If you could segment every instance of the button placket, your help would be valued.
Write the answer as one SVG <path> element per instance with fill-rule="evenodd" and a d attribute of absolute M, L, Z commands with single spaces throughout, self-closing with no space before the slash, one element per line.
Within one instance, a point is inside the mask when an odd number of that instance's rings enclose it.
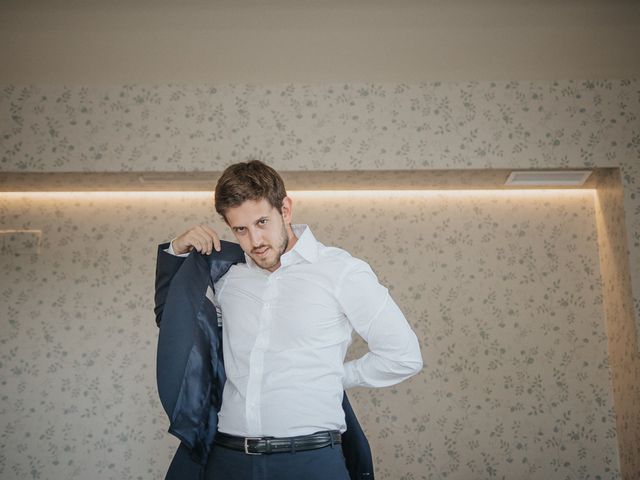
<path fill-rule="evenodd" d="M 263 306 L 259 318 L 259 328 L 254 345 L 250 355 L 250 367 L 247 388 L 246 415 L 249 430 L 258 435 L 262 430 L 261 421 L 261 396 L 262 392 L 261 387 L 264 375 L 264 357 L 269 344 L 272 316 L 271 302 L 275 294 L 275 290 L 267 281 L 268 285 L 263 296 Z"/>

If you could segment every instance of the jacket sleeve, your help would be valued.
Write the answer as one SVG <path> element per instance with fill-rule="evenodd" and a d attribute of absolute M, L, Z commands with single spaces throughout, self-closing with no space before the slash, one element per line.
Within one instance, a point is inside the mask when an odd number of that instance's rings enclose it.
<path fill-rule="evenodd" d="M 156 269 L 155 288 L 155 304 L 154 311 L 156 320 L 156 324 L 159 328 L 162 319 L 162 315 L 171 280 L 184 261 L 186 257 L 172 255 L 164 250 L 170 247 L 170 242 L 158 245 Z"/>

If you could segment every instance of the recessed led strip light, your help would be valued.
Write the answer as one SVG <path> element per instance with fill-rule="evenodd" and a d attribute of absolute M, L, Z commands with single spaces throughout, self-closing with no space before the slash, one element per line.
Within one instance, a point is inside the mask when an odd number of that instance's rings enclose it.
<path fill-rule="evenodd" d="M 584 184 L 593 171 L 590 170 L 558 170 L 554 171 L 512 171 L 505 182 L 505 186 L 560 186 L 580 186 Z"/>

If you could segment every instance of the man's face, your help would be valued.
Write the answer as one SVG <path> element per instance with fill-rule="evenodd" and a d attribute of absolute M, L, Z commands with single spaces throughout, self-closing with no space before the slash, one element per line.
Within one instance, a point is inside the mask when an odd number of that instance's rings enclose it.
<path fill-rule="evenodd" d="M 271 272 L 277 270 L 280 266 L 280 256 L 294 245 L 290 240 L 288 225 L 291 217 L 291 200 L 287 197 L 283 201 L 282 214 L 265 199 L 244 201 L 240 206 L 228 209 L 225 213 L 226 220 L 244 252 L 251 257 L 258 266 Z"/>

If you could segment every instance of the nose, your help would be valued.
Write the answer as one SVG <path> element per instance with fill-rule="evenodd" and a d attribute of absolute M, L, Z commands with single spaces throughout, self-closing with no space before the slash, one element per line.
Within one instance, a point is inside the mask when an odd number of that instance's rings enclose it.
<path fill-rule="evenodd" d="M 259 231 L 255 231 L 249 230 L 249 235 L 252 247 L 254 248 L 262 245 L 262 236 L 260 232 Z"/>

